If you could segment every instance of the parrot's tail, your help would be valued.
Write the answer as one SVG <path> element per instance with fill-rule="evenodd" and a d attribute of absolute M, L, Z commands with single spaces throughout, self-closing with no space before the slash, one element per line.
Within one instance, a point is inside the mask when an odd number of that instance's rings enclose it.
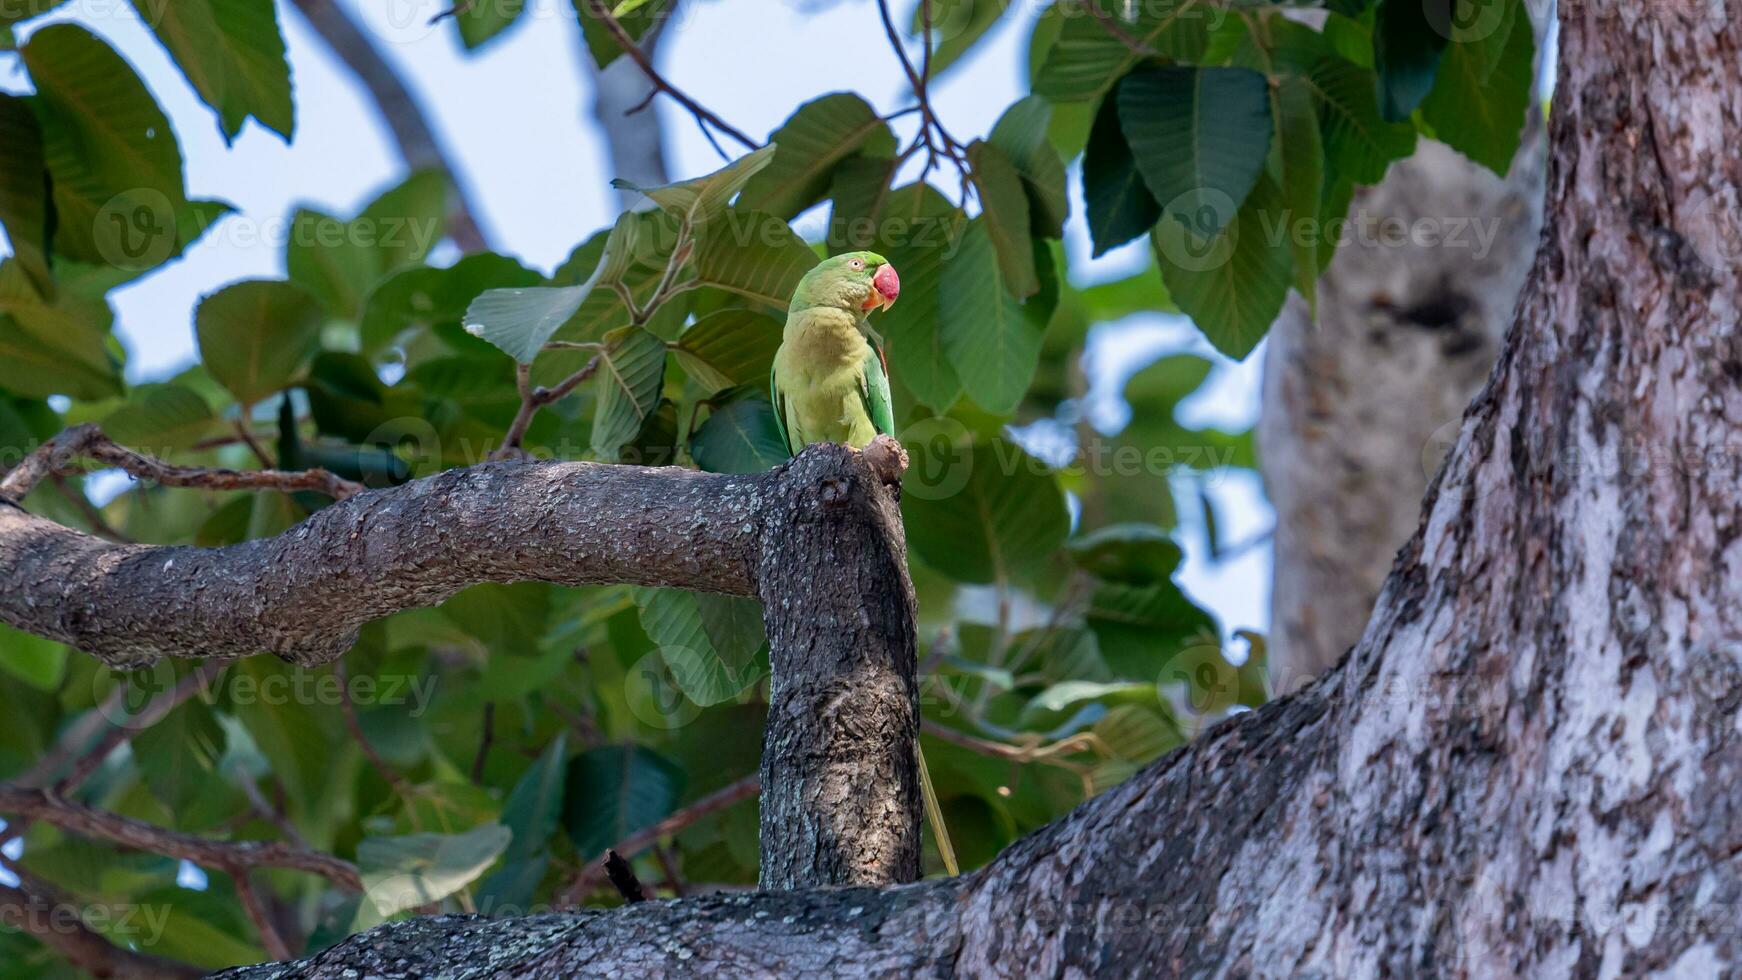
<path fill-rule="evenodd" d="M 942 861 L 948 874 L 953 877 L 960 874 L 959 867 L 943 817 L 940 805 L 924 757 L 923 750 L 918 747 L 916 741 L 916 750 L 923 802 Z"/>

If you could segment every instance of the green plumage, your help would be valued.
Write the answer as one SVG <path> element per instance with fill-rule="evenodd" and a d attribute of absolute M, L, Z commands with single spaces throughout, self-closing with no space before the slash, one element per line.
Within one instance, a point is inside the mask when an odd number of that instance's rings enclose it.
<path fill-rule="evenodd" d="M 812 443 L 831 442 L 862 449 L 880 434 L 894 436 L 893 406 L 881 341 L 867 320 L 870 310 L 891 306 L 899 292 L 899 280 L 884 258 L 871 252 L 852 252 L 826 259 L 803 277 L 790 304 L 787 321 L 771 374 L 771 396 L 779 429 L 789 452 L 795 454 Z M 923 801 L 945 869 L 953 876 L 960 872 L 922 752 L 916 759 Z"/>
<path fill-rule="evenodd" d="M 795 292 L 771 376 L 771 395 L 778 424 L 789 451 L 795 454 L 811 443 L 832 442 L 863 449 L 877 434 L 894 434 L 892 398 L 878 337 L 869 325 L 867 303 L 877 298 L 873 280 L 886 261 L 875 253 L 855 252 L 829 258 L 807 273 Z"/>

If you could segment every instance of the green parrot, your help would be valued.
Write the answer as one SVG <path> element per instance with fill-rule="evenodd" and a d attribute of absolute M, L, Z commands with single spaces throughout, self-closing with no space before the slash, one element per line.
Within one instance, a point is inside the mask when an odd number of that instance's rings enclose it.
<path fill-rule="evenodd" d="M 775 356 L 771 377 L 771 397 L 784 441 L 792 454 L 815 442 L 834 442 L 862 449 L 879 434 L 893 435 L 893 406 L 880 339 L 868 324 L 868 313 L 892 306 L 900 292 L 897 272 L 883 257 L 871 252 L 849 252 L 824 260 L 802 278 L 793 295 L 781 344 Z"/>
<path fill-rule="evenodd" d="M 881 339 L 869 324 L 869 313 L 890 308 L 899 296 L 900 280 L 893 266 L 879 254 L 860 250 L 833 256 L 817 265 L 801 279 L 791 301 L 781 343 L 771 370 L 771 398 L 783 440 L 792 455 L 813 443 L 832 442 L 863 450 L 878 434 L 894 435 L 893 406 Z M 917 760 L 923 801 L 946 870 L 953 876 L 960 872 L 923 755 L 921 751 Z"/>

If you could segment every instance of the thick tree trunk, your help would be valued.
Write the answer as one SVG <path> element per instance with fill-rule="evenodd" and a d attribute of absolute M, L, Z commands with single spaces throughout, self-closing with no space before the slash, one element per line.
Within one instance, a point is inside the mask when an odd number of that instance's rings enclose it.
<path fill-rule="evenodd" d="M 1443 144 L 1423 138 L 1415 155 L 1394 165 L 1380 185 L 1359 192 L 1349 214 L 1351 235 L 1318 285 L 1317 319 L 1293 296 L 1268 337 L 1258 438 L 1264 484 L 1276 512 L 1269 661 L 1275 691 L 1293 691 L 1329 670 L 1358 639 L 1398 550 L 1416 529 L 1423 493 L 1457 430 L 1458 421 L 1494 365 L 1540 237 L 1544 147 L 1541 113 L 1531 108 L 1518 154 L 1504 179 Z M 1545 3 L 1531 2 L 1540 50 L 1550 14 Z M 1422 230 L 1432 237 L 1388 235 L 1398 229 Z"/>
<path fill-rule="evenodd" d="M 1226 722 L 966 877 L 900 888 L 714 897 L 504 921 L 451 917 L 390 924 L 299 964 L 256 967 L 247 976 L 618 973 L 622 972 L 1085 975 L 1721 975 L 1738 970 L 1742 829 L 1742 454 L 1742 343 L 1736 338 L 1737 252 L 1712 241 L 1712 220 L 1734 208 L 1742 185 L 1742 88 L 1735 76 L 1742 24 L 1663 5 L 1565 7 L 1563 79 L 1553 118 L 1548 233 L 1494 376 L 1469 415 L 1360 642 L 1339 669 L 1308 689 Z"/>

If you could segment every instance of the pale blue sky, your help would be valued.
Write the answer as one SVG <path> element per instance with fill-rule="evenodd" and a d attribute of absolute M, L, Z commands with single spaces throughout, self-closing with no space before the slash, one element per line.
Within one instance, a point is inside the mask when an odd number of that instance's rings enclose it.
<path fill-rule="evenodd" d="M 214 228 L 185 258 L 114 294 L 118 331 L 129 353 L 128 376 L 134 382 L 164 377 L 195 359 L 191 312 L 200 297 L 240 278 L 284 275 L 283 255 L 274 233 L 297 204 L 347 214 L 402 175 L 397 153 L 361 88 L 287 3 L 280 3 L 299 113 L 291 145 L 252 123 L 226 148 L 215 121 L 125 0 L 73 0 L 39 24 L 72 19 L 99 33 L 136 67 L 169 116 L 185 154 L 190 195 L 226 199 L 240 212 Z M 451 0 L 340 0 L 360 19 L 415 92 L 471 192 L 486 231 L 497 248 L 547 272 L 615 214 L 606 155 L 590 113 L 592 95 L 570 0 L 529 0 L 520 24 L 477 54 L 464 53 L 450 25 L 426 26 Z M 670 78 L 736 127 L 763 138 L 802 101 L 841 88 L 858 91 L 886 111 L 903 106 L 908 84 L 884 37 L 874 4 L 865 0 L 688 0 L 661 47 L 661 67 Z M 1117 395 L 1124 378 L 1161 352 L 1190 348 L 1219 362 L 1209 387 L 1183 407 L 1187 422 L 1242 427 L 1256 418 L 1259 353 L 1236 365 L 1214 354 L 1180 318 L 1151 314 L 1098 331 L 1091 350 L 1094 417 L 1116 421 L 1125 410 Z M 1024 62 L 1030 24 L 1044 4 L 1020 1 L 971 58 L 934 84 L 934 102 L 947 126 L 961 139 L 984 134 L 1003 109 L 1027 90 Z M 1182 583 L 1231 629 L 1266 625 L 1270 558 L 1267 546 L 1219 568 L 1208 562 L 1200 523 L 1186 512 L 1181 533 L 1188 555 Z M 1214 486 L 1223 542 L 1240 542 L 1270 527 L 1271 513 L 1254 479 L 1229 476 Z M 683 178 L 716 169 L 720 160 L 683 111 L 662 98 L 657 108 L 670 136 L 672 173 Z M 1091 263 L 1082 219 L 1074 215 L 1067 234 L 1073 273 L 1083 283 L 1130 273 L 1144 261 L 1141 241 Z M 29 88 L 16 56 L 0 54 L 0 90 Z M 823 216 L 814 212 L 797 222 L 800 232 L 819 234 Z M 1073 174 L 1073 209 L 1081 206 Z"/>

